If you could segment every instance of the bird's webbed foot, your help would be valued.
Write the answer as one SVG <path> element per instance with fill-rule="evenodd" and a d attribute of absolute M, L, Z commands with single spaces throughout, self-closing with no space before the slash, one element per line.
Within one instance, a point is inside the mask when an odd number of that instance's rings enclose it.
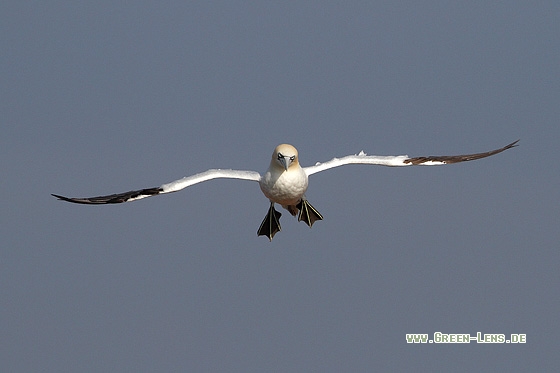
<path fill-rule="evenodd" d="M 298 221 L 303 221 L 310 227 L 312 227 L 313 223 L 318 220 L 323 220 L 323 216 L 305 199 L 303 199 L 295 206 L 300 210 L 298 218 Z"/>
<path fill-rule="evenodd" d="M 271 242 L 272 239 L 277 232 L 281 231 L 281 227 L 279 221 L 281 214 L 280 212 L 276 211 L 274 207 L 274 203 L 271 203 L 268 211 L 257 232 L 258 236 L 264 235 L 268 237 Z"/>

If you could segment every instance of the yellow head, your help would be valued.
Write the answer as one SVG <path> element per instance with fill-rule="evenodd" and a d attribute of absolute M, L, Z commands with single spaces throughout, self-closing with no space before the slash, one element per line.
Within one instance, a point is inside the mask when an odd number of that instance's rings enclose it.
<path fill-rule="evenodd" d="M 297 149 L 293 146 L 288 144 L 279 144 L 275 149 L 272 155 L 271 166 L 273 165 L 276 167 L 284 169 L 286 172 L 291 167 L 299 165 L 298 157 L 298 153 Z"/>

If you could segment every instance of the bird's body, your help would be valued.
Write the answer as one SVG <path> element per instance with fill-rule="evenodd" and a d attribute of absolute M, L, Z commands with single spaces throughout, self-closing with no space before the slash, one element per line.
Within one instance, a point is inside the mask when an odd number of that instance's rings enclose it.
<path fill-rule="evenodd" d="M 107 204 L 131 201 L 151 196 L 179 191 L 189 186 L 205 181 L 217 178 L 230 178 L 257 181 L 263 193 L 270 201 L 270 207 L 257 233 L 266 236 L 271 240 L 280 229 L 279 221 L 281 214 L 273 208 L 276 203 L 280 204 L 294 216 L 298 214 L 298 220 L 303 221 L 311 227 L 315 221 L 323 219 L 322 215 L 308 202 L 305 196 L 308 186 L 308 176 L 332 168 L 349 164 L 367 164 L 390 166 L 432 165 L 443 165 L 479 159 L 491 156 L 516 146 L 518 140 L 499 149 L 481 153 L 453 156 L 434 156 L 410 158 L 406 156 L 369 156 L 362 152 L 341 158 L 335 158 L 330 161 L 303 168 L 301 167 L 297 150 L 292 145 L 286 144 L 278 145 L 273 152 L 269 167 L 265 173 L 261 175 L 257 172 L 249 171 L 214 169 L 190 176 L 156 187 L 97 197 L 83 198 L 70 198 L 53 194 L 58 199 L 74 203 L 89 204 Z"/>
<path fill-rule="evenodd" d="M 264 195 L 270 200 L 283 206 L 283 207 L 297 204 L 304 194 L 308 186 L 308 176 L 300 166 L 296 170 L 279 173 L 266 171 L 259 181 L 259 185 Z"/>
<path fill-rule="evenodd" d="M 262 176 L 259 181 L 260 188 L 263 193 L 270 201 L 270 205 L 269 210 L 257 233 L 259 235 L 266 235 L 271 241 L 274 234 L 281 230 L 279 221 L 281 214 L 273 208 L 276 202 L 290 212 L 292 216 L 296 216 L 299 210 L 298 220 L 306 222 L 311 227 L 316 220 L 323 220 L 322 215 L 308 203 L 304 195 L 308 187 L 308 176 L 304 169 L 300 166 L 299 162 L 297 149 L 291 145 L 287 144 L 281 144 L 276 147 L 272 155 L 271 161 L 268 169 Z"/>
<path fill-rule="evenodd" d="M 293 146 L 286 144 L 282 144 L 277 146 L 273 153 L 269 168 L 262 176 L 259 181 L 260 188 L 264 195 L 271 201 L 279 204 L 289 210 L 288 206 L 294 206 L 300 201 L 308 187 L 308 177 L 299 163 L 297 151 Z"/>

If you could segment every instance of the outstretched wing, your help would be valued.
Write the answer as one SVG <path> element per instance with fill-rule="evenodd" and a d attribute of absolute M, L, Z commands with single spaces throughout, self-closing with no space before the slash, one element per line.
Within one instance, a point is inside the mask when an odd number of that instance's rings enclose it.
<path fill-rule="evenodd" d="M 137 200 L 143 198 L 163 193 L 162 187 L 153 187 L 155 188 L 150 188 L 109 195 L 104 196 L 81 198 L 72 198 L 59 195 L 55 194 L 50 194 L 60 200 L 74 203 L 85 204 L 111 204 Z"/>
<path fill-rule="evenodd" d="M 481 153 L 463 155 L 447 156 L 437 156 L 417 157 L 411 158 L 406 155 L 396 156 L 369 156 L 362 152 L 356 155 L 351 155 L 340 158 L 335 158 L 329 161 L 322 163 L 317 163 L 316 165 L 304 168 L 305 172 L 309 175 L 339 166 L 350 164 L 365 164 L 391 166 L 429 165 L 440 165 L 456 163 L 479 159 L 491 156 L 499 153 L 516 146 L 519 140 L 518 140 L 498 149 Z"/>
<path fill-rule="evenodd" d="M 163 185 L 158 187 L 135 190 L 127 192 L 103 196 L 84 198 L 73 198 L 65 197 L 60 195 L 52 194 L 56 198 L 69 202 L 84 204 L 112 204 L 132 201 L 156 195 L 174 192 L 181 190 L 189 186 L 209 180 L 219 178 L 229 178 L 256 181 L 260 180 L 260 173 L 253 171 L 212 169 L 207 171 L 180 179 Z"/>

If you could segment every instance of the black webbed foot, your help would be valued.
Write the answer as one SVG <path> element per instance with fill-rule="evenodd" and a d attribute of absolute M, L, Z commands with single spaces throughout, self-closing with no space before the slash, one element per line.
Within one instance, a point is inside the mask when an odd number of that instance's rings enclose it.
<path fill-rule="evenodd" d="M 300 210 L 298 218 L 298 221 L 303 221 L 310 227 L 312 227 L 313 223 L 318 220 L 323 220 L 323 217 L 307 200 L 303 199 L 295 206 Z"/>
<path fill-rule="evenodd" d="M 271 242 L 275 234 L 281 230 L 281 226 L 280 225 L 279 220 L 282 214 L 274 209 L 274 203 L 271 203 L 267 214 L 261 224 L 257 232 L 258 236 L 264 235 L 268 237 Z"/>

